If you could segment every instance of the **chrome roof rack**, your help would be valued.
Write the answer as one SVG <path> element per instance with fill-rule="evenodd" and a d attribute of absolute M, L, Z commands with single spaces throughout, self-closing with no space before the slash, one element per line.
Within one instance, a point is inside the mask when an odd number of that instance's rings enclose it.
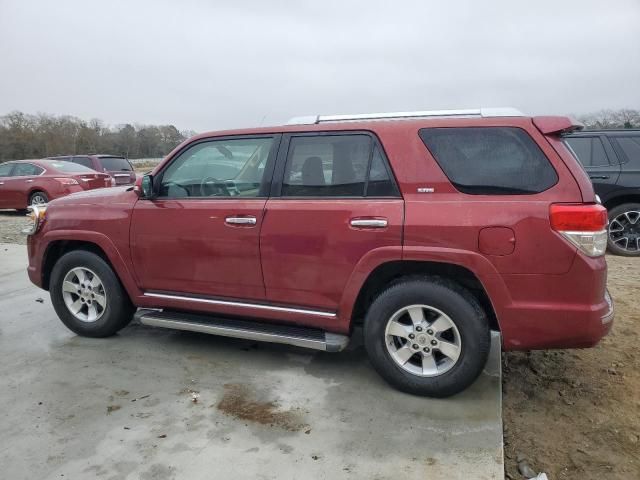
<path fill-rule="evenodd" d="M 515 108 L 507 107 L 501 108 L 489 108 L 450 110 L 421 111 L 405 112 L 394 112 L 378 113 L 356 114 L 326 115 L 318 115 L 294 117 L 287 122 L 288 125 L 306 125 L 330 122 L 375 120 L 392 119 L 406 119 L 428 117 L 521 117 L 525 115 Z"/>

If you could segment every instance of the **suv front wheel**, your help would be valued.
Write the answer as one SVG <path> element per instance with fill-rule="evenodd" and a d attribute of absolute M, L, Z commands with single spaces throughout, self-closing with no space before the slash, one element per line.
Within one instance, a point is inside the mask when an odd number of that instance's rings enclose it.
<path fill-rule="evenodd" d="M 474 296 L 456 283 L 440 278 L 420 278 L 412 277 L 391 286 L 380 294 L 371 305 L 366 316 L 364 330 L 365 346 L 373 366 L 386 381 L 400 390 L 412 394 L 436 397 L 447 397 L 465 389 L 478 377 L 485 365 L 490 347 L 490 334 L 486 315 Z"/>
<path fill-rule="evenodd" d="M 640 204 L 636 203 L 626 203 L 618 206 L 610 210 L 608 215 L 609 219 L 608 246 L 609 250 L 615 254 L 625 256 L 640 256 Z"/>
<path fill-rule="evenodd" d="M 114 334 L 128 324 L 131 320 L 135 309 L 112 269 L 100 256 L 86 250 L 77 250 L 65 254 L 56 263 L 52 271 L 49 286 L 52 303 L 59 317 L 66 326 L 78 335 L 90 337 L 106 337 Z"/>

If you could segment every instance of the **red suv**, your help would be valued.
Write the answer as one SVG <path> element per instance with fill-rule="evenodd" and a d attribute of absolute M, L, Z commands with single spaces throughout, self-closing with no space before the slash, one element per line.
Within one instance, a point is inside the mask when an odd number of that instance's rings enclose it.
<path fill-rule="evenodd" d="M 36 205 L 45 204 L 50 200 L 85 190 L 112 186 L 112 180 L 109 175 L 100 173 L 85 167 L 68 162 L 52 160 L 22 160 L 18 161 L 7 162 L 0 164 L 0 208 L 24 210 L 30 205 Z"/>
<path fill-rule="evenodd" d="M 49 293 L 60 320 L 80 336 L 105 337 L 128 325 L 135 310 L 142 324 L 297 345 L 328 351 L 342 351 L 358 326 L 363 326 L 364 342 L 374 368 L 392 385 L 409 393 L 445 397 L 468 387 L 483 369 L 490 346 L 490 329 L 500 330 L 505 350 L 593 346 L 610 330 L 614 310 L 606 288 L 606 210 L 598 204 L 588 177 L 559 136 L 580 127 L 565 117 L 526 117 L 510 108 L 477 110 L 301 117 L 286 126 L 207 133 L 184 142 L 133 188 L 116 188 L 59 199 L 35 216 L 28 242 L 30 279 Z"/>
<path fill-rule="evenodd" d="M 128 159 L 120 156 L 99 154 L 91 154 L 89 155 L 81 155 L 50 157 L 57 160 L 67 161 L 78 164 L 97 171 L 109 174 L 114 180 L 116 185 L 130 185 L 135 183 L 136 177 L 134 169 Z"/>

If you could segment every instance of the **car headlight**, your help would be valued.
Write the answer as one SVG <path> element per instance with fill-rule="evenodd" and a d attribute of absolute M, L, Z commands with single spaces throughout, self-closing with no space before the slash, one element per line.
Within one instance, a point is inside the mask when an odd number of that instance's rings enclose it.
<path fill-rule="evenodd" d="M 35 234 L 38 230 L 44 221 L 46 215 L 47 205 L 34 205 L 28 207 L 29 213 L 27 214 L 28 222 L 24 229 L 22 231 L 23 234 L 30 235 Z"/>

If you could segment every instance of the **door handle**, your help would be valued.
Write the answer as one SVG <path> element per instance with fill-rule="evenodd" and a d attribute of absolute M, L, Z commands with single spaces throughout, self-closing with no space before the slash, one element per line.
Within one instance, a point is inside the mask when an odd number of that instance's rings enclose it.
<path fill-rule="evenodd" d="M 607 175 L 599 175 L 601 176 L 595 175 L 590 175 L 590 179 L 608 179 L 611 177 Z"/>
<path fill-rule="evenodd" d="M 255 216 L 248 216 L 238 217 L 230 216 L 225 218 L 225 223 L 231 225 L 238 225 L 251 226 L 256 225 L 257 221 Z"/>
<path fill-rule="evenodd" d="M 350 220 L 350 226 L 358 228 L 386 228 L 388 224 L 387 219 L 383 218 L 354 218 Z"/>
<path fill-rule="evenodd" d="M 0 182 L 0 185 L 4 185 L 4 182 Z"/>
<path fill-rule="evenodd" d="M 31 183 L 34 181 L 32 179 L 28 179 L 24 181 L 27 183 Z"/>

